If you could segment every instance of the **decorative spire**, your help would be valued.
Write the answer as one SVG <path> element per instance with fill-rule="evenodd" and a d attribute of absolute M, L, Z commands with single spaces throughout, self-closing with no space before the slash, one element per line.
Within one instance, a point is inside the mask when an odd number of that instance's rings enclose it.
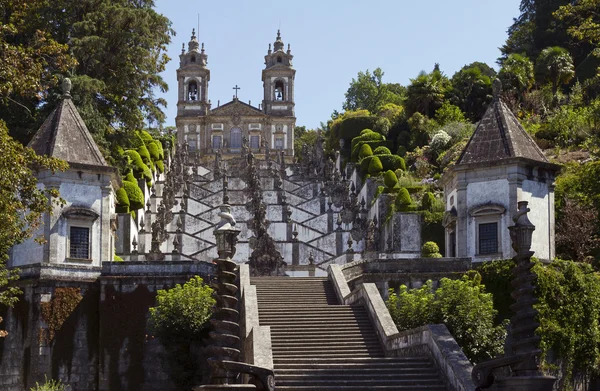
<path fill-rule="evenodd" d="M 493 87 L 493 94 L 494 100 L 499 100 L 502 92 L 502 81 L 501 83 L 500 79 L 496 78 L 495 80 L 494 78 L 492 89 Z"/>
<path fill-rule="evenodd" d="M 181 52 L 182 55 L 185 54 L 185 45 L 186 44 L 182 43 L 182 47 Z"/>
<path fill-rule="evenodd" d="M 188 50 L 189 52 L 194 51 L 198 51 L 200 45 L 199 44 L 196 37 L 195 30 L 196 29 L 193 29 L 192 34 L 190 41 L 188 45 Z"/>
<path fill-rule="evenodd" d="M 284 45 L 284 44 L 281 38 L 280 30 L 278 29 L 277 33 L 277 37 L 275 42 L 274 43 L 274 49 L 275 51 L 279 51 L 279 50 L 283 51 Z"/>
<path fill-rule="evenodd" d="M 70 99 L 71 97 L 70 93 L 72 85 L 72 83 L 70 79 L 68 78 L 64 78 L 62 82 L 61 87 L 63 93 L 62 98 L 65 99 Z"/>

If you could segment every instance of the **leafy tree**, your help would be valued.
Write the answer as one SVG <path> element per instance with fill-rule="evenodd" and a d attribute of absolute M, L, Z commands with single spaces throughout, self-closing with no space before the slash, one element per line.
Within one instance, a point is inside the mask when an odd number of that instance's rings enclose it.
<path fill-rule="evenodd" d="M 427 241 L 429 242 L 424 243 L 421 249 L 421 256 L 425 258 L 442 258 L 442 256 L 439 251 L 439 247 L 436 243 L 432 241 Z"/>
<path fill-rule="evenodd" d="M 492 358 L 502 353 L 504 340 L 506 336 L 505 324 L 495 325 L 494 318 L 497 312 L 493 307 L 492 295 L 487 293 L 478 273 L 470 273 L 457 280 L 453 280 L 446 278 L 441 279 L 437 290 L 433 290 L 433 285 L 430 280 L 419 289 L 409 289 L 403 284 L 397 293 L 391 291 L 389 299 L 386 303 L 391 315 L 399 329 L 403 330 L 433 323 L 444 323 L 455 338 L 469 359 L 475 363 Z"/>
<path fill-rule="evenodd" d="M 568 34 L 573 38 L 577 40 L 586 42 L 597 47 L 600 45 L 600 14 L 598 11 L 600 8 L 600 0 L 582 0 L 575 2 L 569 2 L 568 4 L 560 6 L 554 14 L 559 20 L 567 22 L 569 27 L 567 29 Z"/>
<path fill-rule="evenodd" d="M 436 67 L 431 73 L 421 72 L 415 79 L 411 79 L 411 83 L 407 88 L 407 98 L 405 106 L 410 116 L 411 115 L 418 112 L 427 116 L 433 118 L 435 112 L 442 104 L 446 93 L 450 87 L 450 83 L 447 77 Z"/>
<path fill-rule="evenodd" d="M 472 121 L 478 121 L 483 115 L 492 97 L 492 79 L 496 77 L 496 72 L 486 64 L 477 62 L 464 66 L 461 70 L 454 74 L 451 80 L 452 86 L 450 93 L 451 98 Z"/>
<path fill-rule="evenodd" d="M 589 261 L 593 254 L 600 250 L 600 238 L 598 234 L 598 213 L 595 209 L 588 206 L 577 203 L 567 197 L 561 209 L 561 218 L 557 221 L 556 230 L 556 243 L 559 256 L 574 259 L 580 262 Z"/>
<path fill-rule="evenodd" d="M 150 327 L 157 336 L 166 340 L 196 340 L 203 336 L 212 313 L 216 300 L 212 297 L 213 289 L 204 283 L 201 277 L 195 276 L 183 285 L 176 284 L 174 288 L 166 290 L 158 290 L 156 298 L 157 306 L 150 308 Z"/>
<path fill-rule="evenodd" d="M 53 172 L 57 170 L 63 170 L 67 168 L 66 163 L 53 158 L 38 156 L 32 149 L 24 147 L 9 136 L 5 123 L 0 120 L 0 173 L 0 219 L 2 223 L 0 227 L 0 305 L 12 306 L 16 302 L 19 289 L 6 286 L 18 277 L 17 270 L 7 270 L 6 265 L 9 249 L 15 245 L 21 243 L 36 234 L 42 223 L 42 217 L 44 213 L 51 213 L 53 205 L 48 199 L 55 199 L 59 196 L 56 189 L 40 189 L 35 174 L 41 170 L 49 170 Z M 35 240 L 41 241 L 42 237 Z"/>
<path fill-rule="evenodd" d="M 468 122 L 466 119 L 464 114 L 459 107 L 452 104 L 448 101 L 444 101 L 442 105 L 435 113 L 435 121 L 441 126 L 445 125 L 452 122 Z"/>
<path fill-rule="evenodd" d="M 403 94 L 403 87 L 399 85 L 389 85 L 381 81 L 384 73 L 380 68 L 376 68 L 371 75 L 369 69 L 365 72 L 359 72 L 356 79 L 353 78 L 349 88 L 345 94 L 346 100 L 343 105 L 344 110 L 350 111 L 363 110 L 367 110 L 371 112 L 376 112 L 380 106 L 390 103 L 398 105 L 402 104 Z"/>
<path fill-rule="evenodd" d="M 498 76 L 502 83 L 504 91 L 513 91 L 521 98 L 530 90 L 534 82 L 534 70 L 533 63 L 526 57 L 520 54 L 512 53 L 503 62 Z"/>
<path fill-rule="evenodd" d="M 552 91 L 554 98 L 554 104 L 557 104 L 557 92 L 560 85 L 568 83 L 574 77 L 574 68 L 573 61 L 569 53 L 566 49 L 557 46 L 544 48 L 537 59 L 536 66 L 537 72 L 541 81 L 546 81 L 552 83 Z"/>

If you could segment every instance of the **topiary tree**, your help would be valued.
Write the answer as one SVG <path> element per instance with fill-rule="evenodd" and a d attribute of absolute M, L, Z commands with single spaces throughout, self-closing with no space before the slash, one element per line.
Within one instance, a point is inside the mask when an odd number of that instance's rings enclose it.
<path fill-rule="evenodd" d="M 384 146 L 380 146 L 376 148 L 375 149 L 373 152 L 374 155 L 391 155 L 391 153 L 390 149 Z"/>
<path fill-rule="evenodd" d="M 439 252 L 439 247 L 435 242 L 429 241 L 425 243 L 424 243 L 421 250 L 421 256 L 425 258 L 442 258 L 442 256 Z"/>
<path fill-rule="evenodd" d="M 159 172 L 160 173 L 164 173 L 164 162 L 161 160 L 160 160 L 156 162 L 156 167 Z"/>
<path fill-rule="evenodd" d="M 430 192 L 426 192 L 423 197 L 421 201 L 421 204 L 420 209 L 426 211 L 431 211 L 435 203 L 435 196 Z"/>
<path fill-rule="evenodd" d="M 368 168 L 368 173 L 371 175 L 377 175 L 383 170 L 383 166 L 379 158 L 375 156 L 373 156 L 370 161 Z"/>
<path fill-rule="evenodd" d="M 383 170 L 391 170 L 395 171 L 399 169 L 406 172 L 406 164 L 403 158 L 399 156 L 395 155 L 387 154 L 381 155 L 376 155 L 380 160 L 383 166 Z"/>
<path fill-rule="evenodd" d="M 417 210 L 408 191 L 406 188 L 401 188 L 399 191 L 395 200 L 395 207 L 396 211 L 405 212 Z"/>
<path fill-rule="evenodd" d="M 151 185 L 153 177 L 152 178 L 152 173 L 150 169 L 144 162 L 141 156 L 137 151 L 133 150 L 128 150 L 124 152 L 126 156 L 127 155 L 131 161 L 131 166 L 136 177 L 141 178 L 139 179 L 144 179 L 149 186 Z"/>
<path fill-rule="evenodd" d="M 157 143 L 153 142 L 148 144 L 147 149 L 149 153 L 151 159 L 155 162 L 161 160 L 160 157 L 160 152 Z"/>
<path fill-rule="evenodd" d="M 116 192 L 116 212 L 119 213 L 128 213 L 129 211 L 130 206 L 130 202 L 126 191 L 124 187 L 120 187 Z"/>
<path fill-rule="evenodd" d="M 360 149 L 359 155 L 358 155 L 360 160 L 361 159 L 368 156 L 372 156 L 373 154 L 373 152 L 369 144 L 363 144 Z"/>
<path fill-rule="evenodd" d="M 398 186 L 398 179 L 394 171 L 390 170 L 387 170 L 384 174 L 384 183 L 387 189 L 392 189 Z"/>
<path fill-rule="evenodd" d="M 144 208 L 144 198 L 143 193 L 138 184 L 132 173 L 128 173 L 126 178 L 123 182 L 123 187 L 127 195 L 129 203 L 129 210 L 133 211 Z"/>
<path fill-rule="evenodd" d="M 213 289 L 206 285 L 201 277 L 195 276 L 183 285 L 177 284 L 171 289 L 157 291 L 156 301 L 157 305 L 149 309 L 150 313 L 150 329 L 160 338 L 164 340 L 197 340 L 203 336 L 213 311 L 213 306 L 217 303 L 212 296 Z"/>

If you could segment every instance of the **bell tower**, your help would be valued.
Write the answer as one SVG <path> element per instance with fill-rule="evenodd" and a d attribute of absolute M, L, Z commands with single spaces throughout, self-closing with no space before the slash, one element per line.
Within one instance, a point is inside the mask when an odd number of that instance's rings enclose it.
<path fill-rule="evenodd" d="M 282 41 L 280 31 L 278 30 L 276 39 L 273 45 L 273 51 L 270 43 L 267 55 L 265 57 L 265 67 L 262 73 L 262 78 L 264 90 L 263 109 L 266 114 L 277 116 L 281 116 L 294 117 L 294 80 L 296 71 L 292 66 L 293 55 L 291 53 L 290 44 L 284 52 L 284 42 Z"/>
<path fill-rule="evenodd" d="M 182 51 L 180 55 L 180 66 L 177 71 L 178 89 L 178 99 L 176 123 L 179 143 L 188 142 L 191 151 L 196 150 L 200 144 L 200 117 L 206 116 L 210 110 L 212 104 L 208 98 L 208 85 L 210 78 L 210 71 L 207 67 L 207 56 L 204 49 L 204 44 L 200 45 L 196 37 L 194 29 L 186 52 L 184 43 L 182 46 Z"/>

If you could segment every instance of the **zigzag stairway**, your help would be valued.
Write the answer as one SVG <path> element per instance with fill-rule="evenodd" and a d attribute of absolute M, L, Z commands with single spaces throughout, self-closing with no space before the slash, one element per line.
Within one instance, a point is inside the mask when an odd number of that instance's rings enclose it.
<path fill-rule="evenodd" d="M 291 278 L 261 277 L 251 279 L 251 284 L 256 286 L 258 299 L 259 321 L 262 326 L 270 326 L 276 386 L 277 391 L 330 390 L 418 390 L 441 391 L 447 389 L 429 357 L 386 357 L 365 308 L 361 306 L 340 305 L 329 281 L 325 278 Z"/>

